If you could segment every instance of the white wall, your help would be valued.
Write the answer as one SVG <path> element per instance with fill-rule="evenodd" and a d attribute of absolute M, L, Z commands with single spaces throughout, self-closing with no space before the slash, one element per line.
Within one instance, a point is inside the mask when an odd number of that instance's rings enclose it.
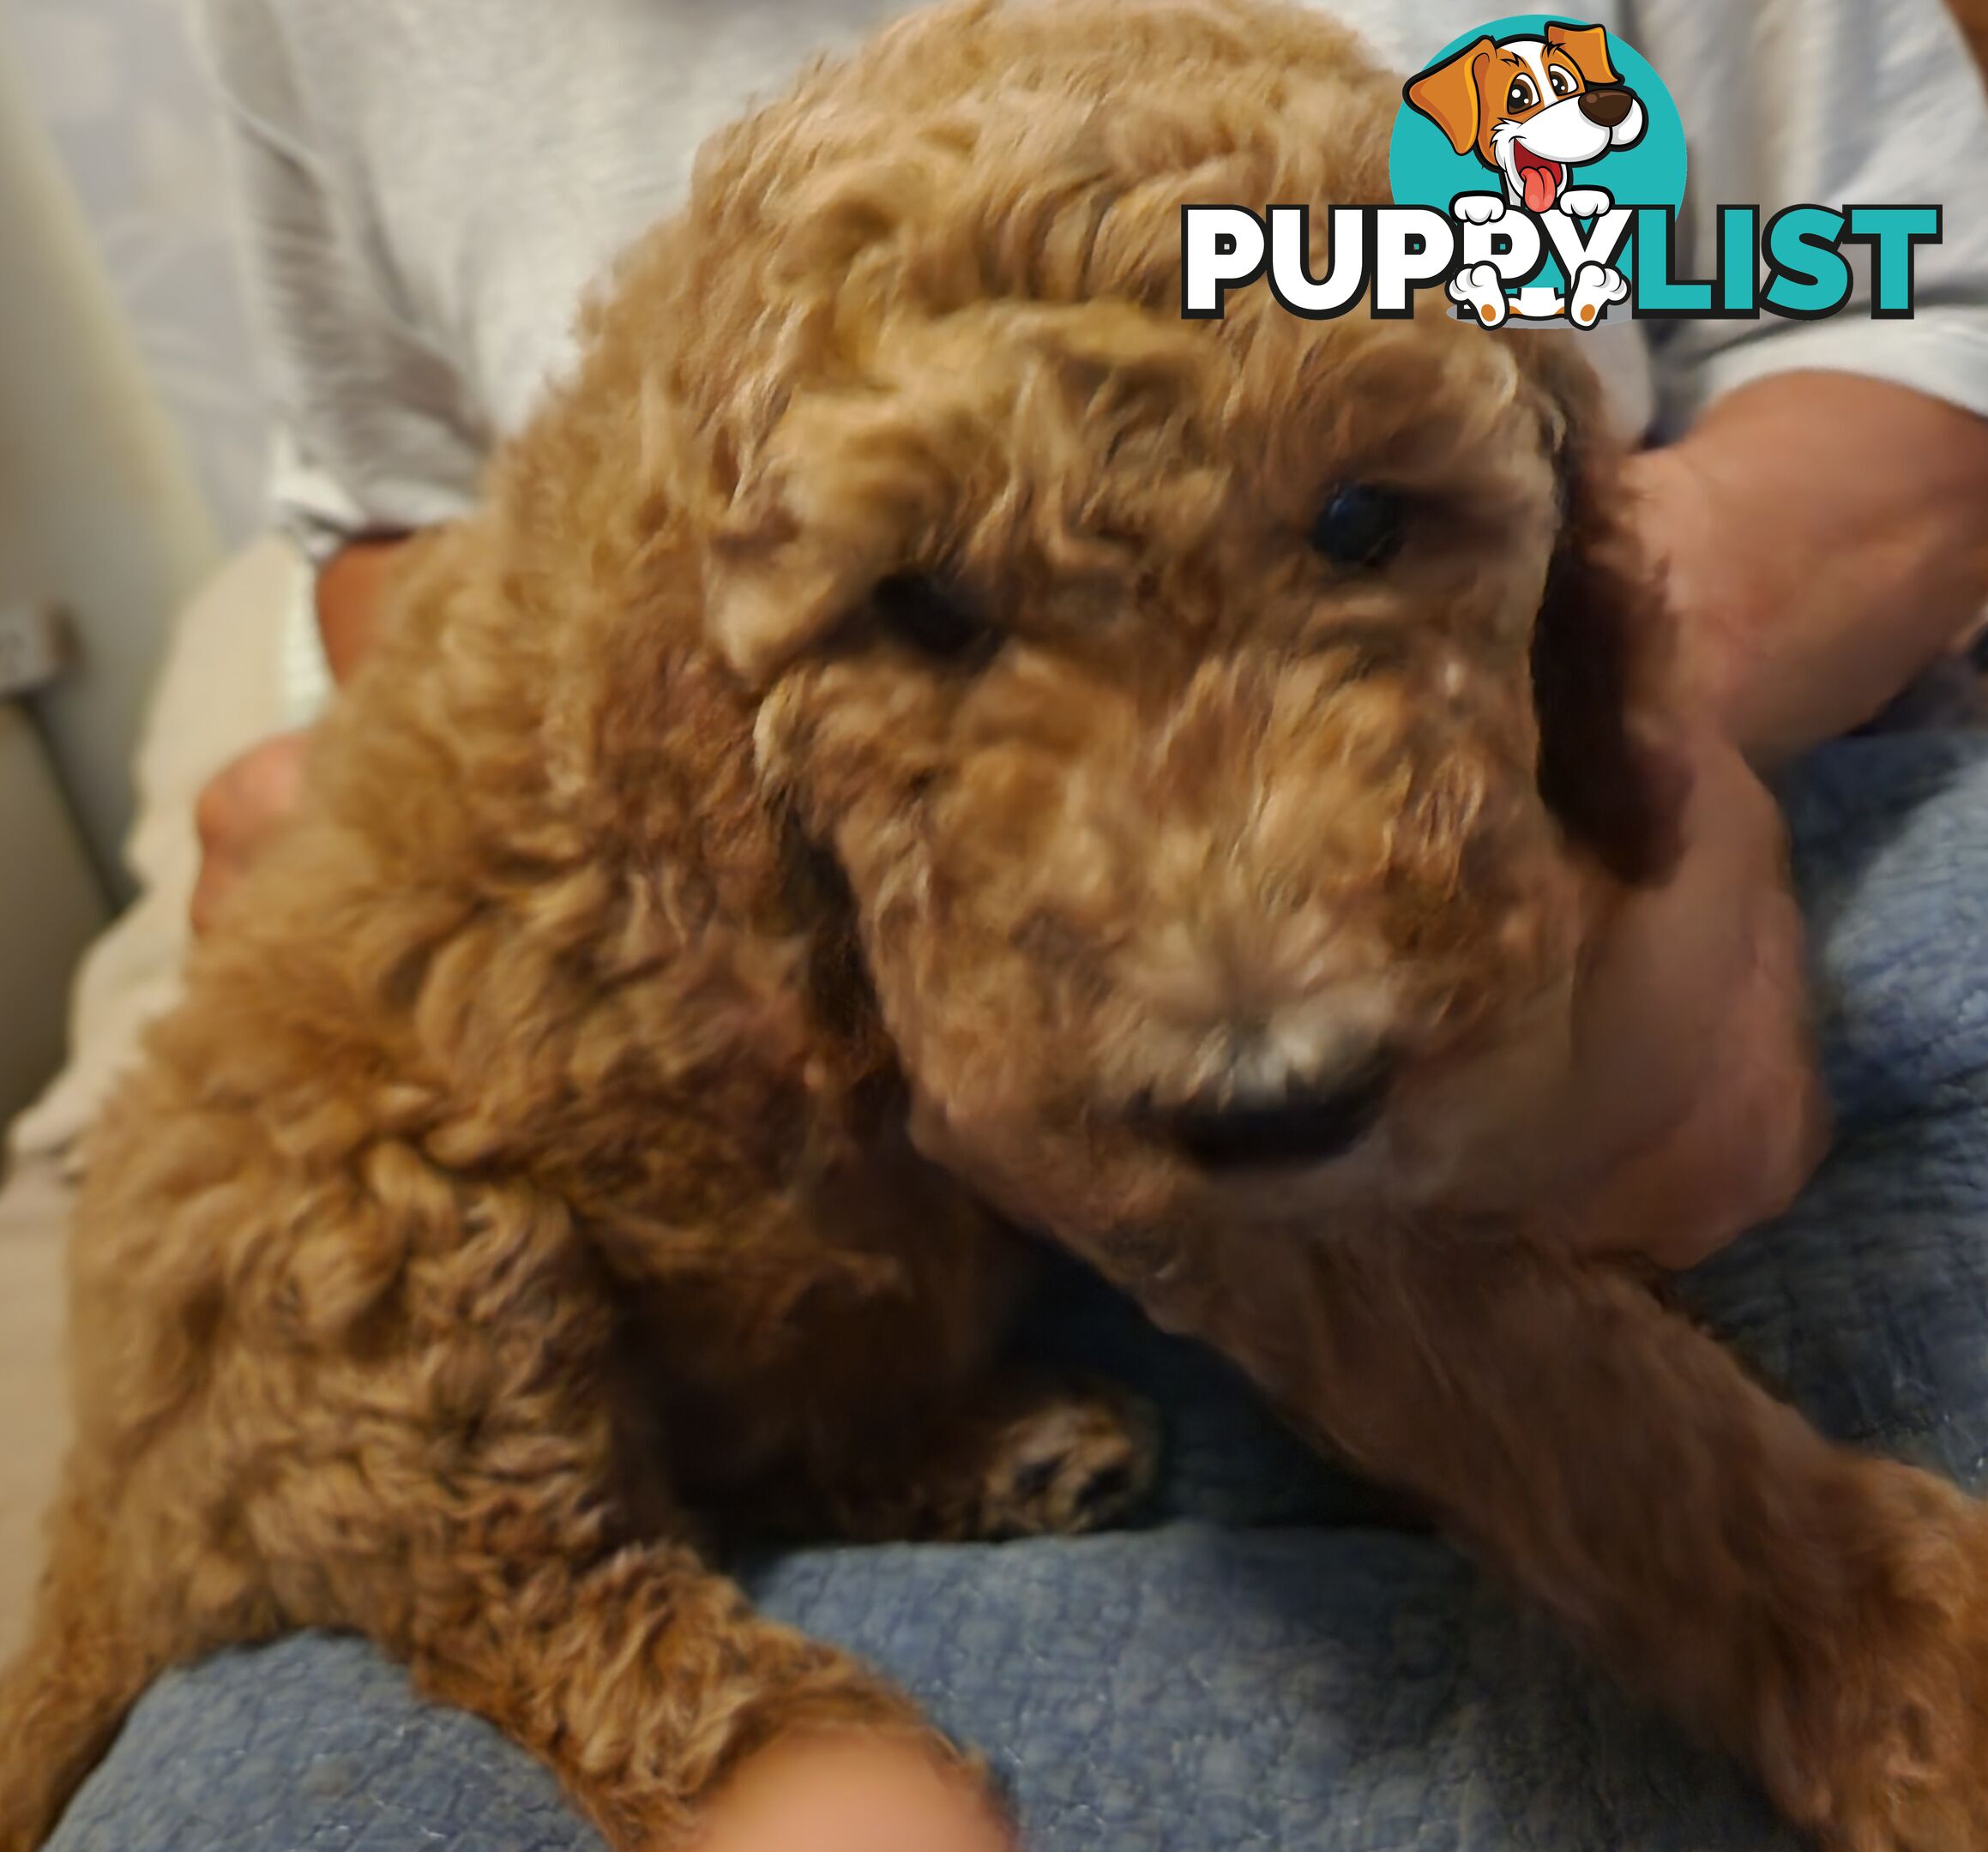
<path fill-rule="evenodd" d="M 35 703 L 35 716 L 94 860 L 119 899 L 126 889 L 117 853 L 130 817 L 130 757 L 166 628 L 176 609 L 217 562 L 218 542 L 181 447 L 152 389 L 75 207 L 75 201 L 6 44 L 0 40 L 0 599 L 55 599 L 72 615 L 80 650 L 75 670 Z M 0 925 L 9 909 L 34 903 L 14 869 L 0 869 Z"/>
<path fill-rule="evenodd" d="M 0 1127 L 30 1102 L 61 1064 L 64 1045 L 69 972 L 82 947 L 105 922 L 105 898 L 61 798 L 33 726 L 17 705 L 0 702 Z"/>
<path fill-rule="evenodd" d="M 233 238 L 235 202 L 224 165 L 216 87 L 195 48 L 190 0 L 0 0 L 0 43 L 11 51 L 33 113 L 45 131 L 74 192 L 108 282 L 153 383 L 189 454 L 195 478 L 230 549 L 266 526 L 270 419 L 259 386 Z"/>

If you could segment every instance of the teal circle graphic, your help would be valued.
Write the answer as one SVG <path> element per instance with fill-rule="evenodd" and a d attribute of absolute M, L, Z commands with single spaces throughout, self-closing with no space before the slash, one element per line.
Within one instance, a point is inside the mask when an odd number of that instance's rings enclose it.
<path fill-rule="evenodd" d="M 1605 188 L 1618 207 L 1683 207 L 1689 159 L 1682 118 L 1666 85 L 1646 58 L 1611 28 L 1608 34 L 1609 56 L 1620 79 L 1642 102 L 1648 124 L 1640 141 L 1575 170 L 1574 184 Z M 1399 205 L 1428 207 L 1449 213 L 1457 196 L 1470 193 L 1505 193 L 1503 177 L 1470 153 L 1456 154 L 1441 128 L 1403 100 L 1395 124 L 1390 149 L 1390 177 L 1394 200 Z M 1514 37 L 1542 38 L 1549 22 L 1577 27 L 1587 22 L 1558 13 L 1527 13 L 1496 19 L 1440 46 L 1418 67 L 1416 74 L 1431 69 L 1485 36 L 1499 41 Z M 1564 289 L 1565 279 L 1550 254 L 1536 280 Z M 1632 248 L 1626 243 L 1615 265 L 1626 274 L 1634 276 Z"/>

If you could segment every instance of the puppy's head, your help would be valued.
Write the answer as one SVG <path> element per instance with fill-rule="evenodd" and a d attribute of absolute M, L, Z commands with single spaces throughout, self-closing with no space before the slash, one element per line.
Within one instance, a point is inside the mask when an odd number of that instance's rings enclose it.
<path fill-rule="evenodd" d="M 1611 526 L 1590 382 L 1551 341 L 1499 340 L 1448 319 L 1300 321 L 1253 291 L 1220 323 L 1184 323 L 1178 312 L 1178 207 L 1184 198 L 1384 198 L 1373 152 L 1393 93 L 1330 27 L 1277 9 L 975 9 L 901 31 L 799 107 L 740 135 L 706 184 L 754 223 L 688 292 L 731 320 L 678 374 L 682 427 L 703 462 L 703 634 L 756 701 L 752 750 L 764 801 L 835 863 L 847 887 L 876 1005 L 907 1079 L 915 1139 L 1015 1212 L 1093 1242 L 1204 1210 L 1441 1187 L 1467 1151 L 1487 1144 L 1525 1063 L 1557 1045 L 1591 871 L 1639 879 L 1662 859 L 1663 809 L 1624 725 L 1628 641 L 1641 603 Z M 1117 88 L 1110 115 L 1087 105 L 1092 66 Z"/>

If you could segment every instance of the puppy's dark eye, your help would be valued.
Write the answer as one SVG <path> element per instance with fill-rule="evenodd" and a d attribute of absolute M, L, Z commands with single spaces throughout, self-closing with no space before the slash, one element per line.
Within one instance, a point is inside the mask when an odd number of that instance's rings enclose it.
<path fill-rule="evenodd" d="M 949 663 L 977 661 L 990 654 L 998 640 L 997 634 L 967 594 L 925 574 L 902 574 L 884 579 L 874 588 L 873 604 L 883 633 L 932 660 Z"/>
<path fill-rule="evenodd" d="M 1509 111 L 1515 114 L 1530 109 L 1539 100 L 1537 90 L 1529 77 L 1521 75 L 1514 80 L 1508 93 L 1506 105 Z"/>
<path fill-rule="evenodd" d="M 1372 569 L 1386 565 L 1400 550 L 1405 538 L 1407 511 L 1404 498 L 1394 490 L 1370 484 L 1352 484 L 1336 489 L 1317 516 L 1309 534 L 1311 545 L 1322 557 L 1342 568 Z"/>

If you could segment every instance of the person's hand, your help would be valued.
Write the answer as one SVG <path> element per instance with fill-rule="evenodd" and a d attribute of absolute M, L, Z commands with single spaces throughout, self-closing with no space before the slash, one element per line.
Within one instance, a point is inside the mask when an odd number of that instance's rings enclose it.
<path fill-rule="evenodd" d="M 407 536 L 391 536 L 354 541 L 343 547 L 322 565 L 316 580 L 315 602 L 321 640 L 334 682 L 341 687 L 349 682 L 362 659 L 370 652 L 377 632 L 387 581 L 405 555 Z"/>
<path fill-rule="evenodd" d="M 202 789 L 194 813 L 202 858 L 190 908 L 194 932 L 207 934 L 243 875 L 258 858 L 297 805 L 309 732 L 301 731 L 277 735 L 262 742 L 229 763 Z"/>
<path fill-rule="evenodd" d="M 752 1756 L 720 1791 L 704 1829 L 694 1841 L 695 1852 L 1015 1852 L 1015 1843 L 980 1795 L 961 1777 L 943 1771 L 915 1747 L 848 1733 L 776 1743 Z"/>
<path fill-rule="evenodd" d="M 1567 1140 L 1586 1155 L 1561 1200 L 1568 1238 L 1587 1253 L 1642 1254 L 1669 1268 L 1688 1267 L 1787 1206 L 1821 1162 L 1828 1121 L 1813 1049 L 1802 920 L 1787 881 L 1784 826 L 1776 804 L 1732 745 L 1708 729 L 1685 743 L 1693 776 L 1681 863 L 1663 888 L 1630 895 L 1594 947 L 1577 995 Z"/>
<path fill-rule="evenodd" d="M 194 931 L 204 935 L 243 875 L 262 854 L 298 803 L 308 731 L 295 731 L 265 739 L 227 764 L 202 788 L 195 809 L 202 859 L 190 910 Z M 314 602 L 322 646 L 335 682 L 342 687 L 372 646 L 387 580 L 407 542 L 402 537 L 353 542 L 328 561 L 318 575 Z"/>
<path fill-rule="evenodd" d="M 1971 634 L 1988 598 L 1988 420 L 1907 388 L 1843 373 L 1774 375 L 1720 396 L 1678 442 L 1644 451 L 1631 461 L 1624 487 L 1652 561 L 1661 568 L 1678 633 L 1672 710 L 1717 725 L 1757 765 L 1772 767 L 1871 719 L 1921 671 Z"/>

